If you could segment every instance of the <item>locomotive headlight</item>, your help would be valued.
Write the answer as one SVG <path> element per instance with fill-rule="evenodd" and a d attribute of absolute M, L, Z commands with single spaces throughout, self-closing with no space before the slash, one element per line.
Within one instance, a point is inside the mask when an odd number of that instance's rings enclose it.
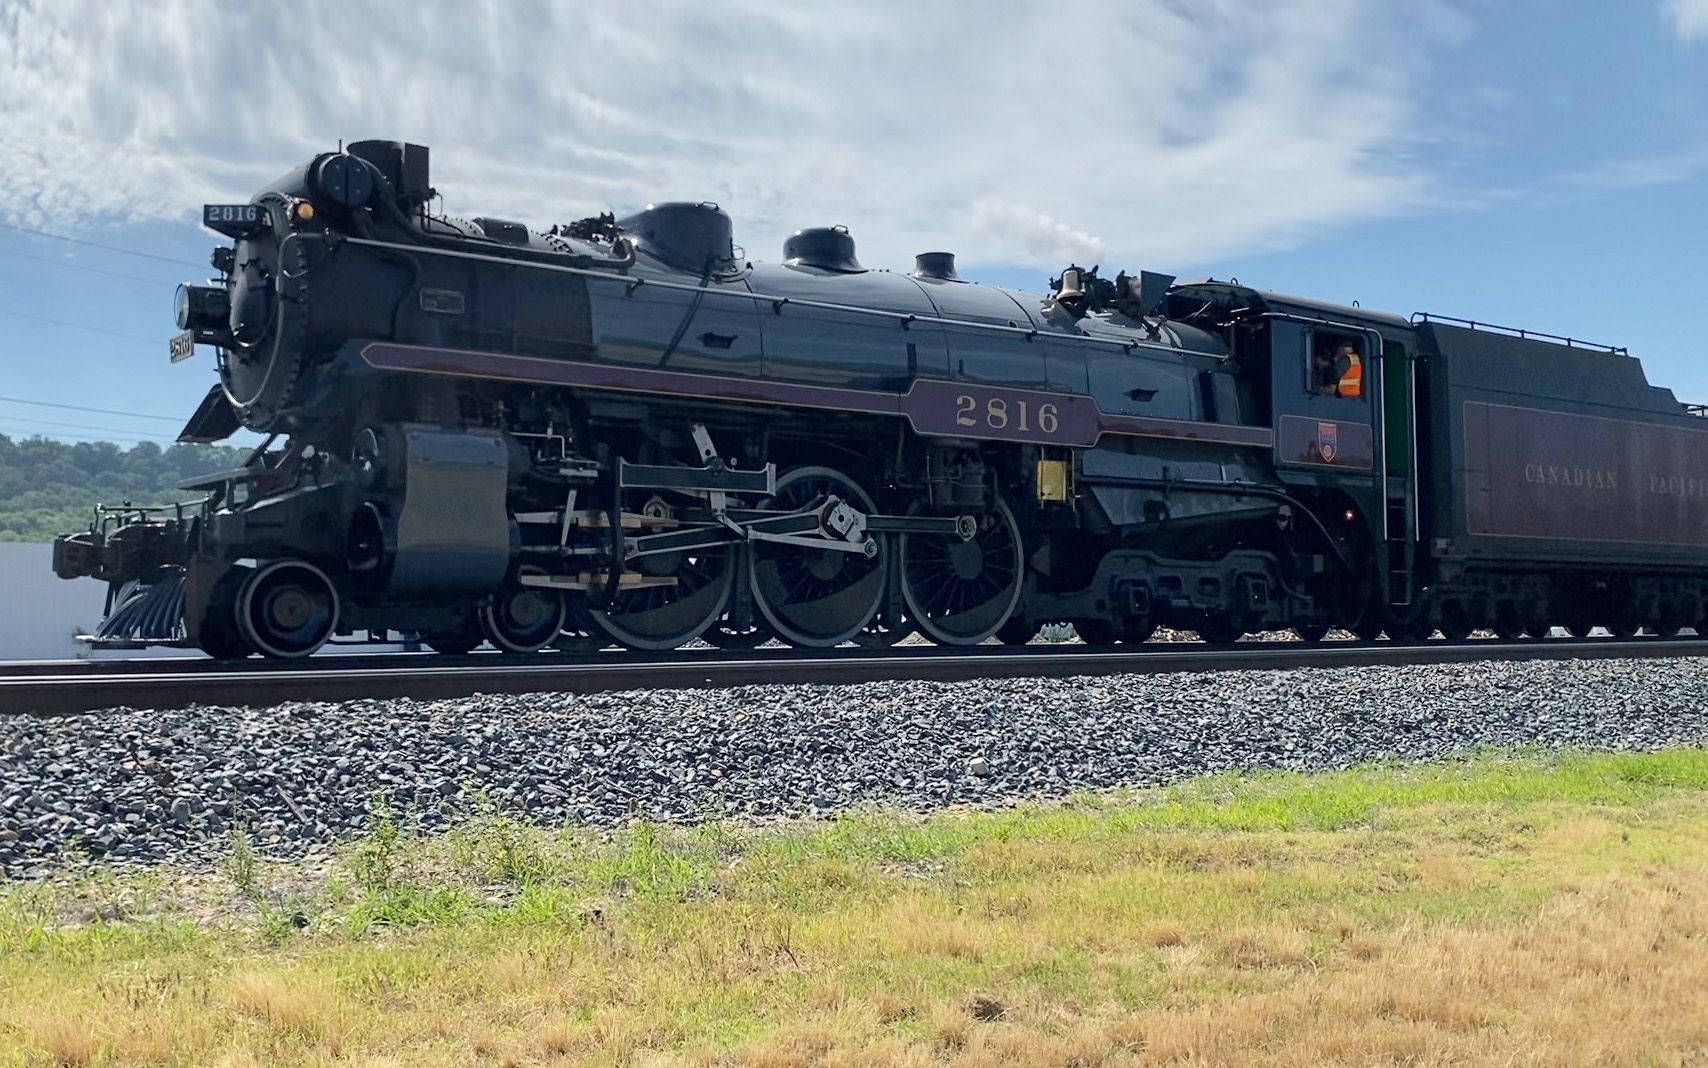
<path fill-rule="evenodd" d="M 190 285 L 180 285 L 177 289 L 175 299 L 175 319 L 180 330 L 223 330 L 227 328 L 230 310 L 230 296 L 224 287 Z"/>
<path fill-rule="evenodd" d="M 347 154 L 339 153 L 322 156 L 310 168 L 311 187 L 323 204 L 348 210 L 363 206 L 375 193 L 375 185 L 372 173 L 365 162 Z"/>

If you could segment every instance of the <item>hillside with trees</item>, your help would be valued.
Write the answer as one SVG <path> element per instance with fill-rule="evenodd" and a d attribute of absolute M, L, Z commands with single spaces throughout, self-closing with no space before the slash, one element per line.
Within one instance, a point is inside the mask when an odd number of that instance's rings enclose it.
<path fill-rule="evenodd" d="M 196 495 L 176 488 L 183 479 L 240 466 L 250 450 L 242 447 L 175 445 L 165 448 L 149 441 L 124 449 L 110 442 L 70 443 L 42 438 L 14 439 L 0 433 L 0 541 L 48 541 L 58 533 L 88 528 L 96 504 L 170 504 Z"/>

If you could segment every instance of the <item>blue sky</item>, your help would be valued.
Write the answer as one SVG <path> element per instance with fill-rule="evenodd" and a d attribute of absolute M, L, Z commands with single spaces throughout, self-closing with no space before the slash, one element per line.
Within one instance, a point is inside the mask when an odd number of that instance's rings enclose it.
<path fill-rule="evenodd" d="M 914 251 L 951 247 L 971 278 L 1036 289 L 1067 260 L 1216 277 L 1403 313 L 1428 310 L 1625 345 L 1683 399 L 1708 401 L 1708 343 L 1694 317 L 1708 283 L 1708 0 L 1561 3 L 1538 0 L 1305 0 L 1256 5 L 1230 0 L 1135 0 L 1121 10 L 979 3 L 519 5 L 426 3 L 401 35 L 390 5 L 309 0 L 275 10 L 191 0 L 129 5 L 60 0 L 0 0 L 0 434 L 123 441 L 170 438 L 214 379 L 208 353 L 175 367 L 166 358 L 174 284 L 200 277 L 213 239 L 192 222 L 202 200 L 246 199 L 263 181 L 344 138 L 401 137 L 432 145 L 436 183 L 452 212 L 516 216 L 540 225 L 666 198 L 716 199 L 730 210 L 751 257 L 769 259 L 796 226 L 847 223 L 867 265 L 907 266 Z M 147 253 L 152 259 L 29 235 L 18 226 Z M 307 32 L 314 41 L 257 54 L 258 41 L 295 41 Z"/>

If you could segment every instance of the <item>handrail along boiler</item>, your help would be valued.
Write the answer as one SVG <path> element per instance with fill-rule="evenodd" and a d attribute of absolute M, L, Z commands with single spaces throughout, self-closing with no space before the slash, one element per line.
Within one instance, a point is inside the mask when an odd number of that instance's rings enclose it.
<path fill-rule="evenodd" d="M 1405 318 L 1224 283 L 1066 267 L 1043 295 L 963 282 L 949 253 L 923 253 L 909 273 L 866 269 L 846 227 L 810 227 L 791 235 L 777 264 L 746 262 L 726 213 L 711 203 L 659 203 L 622 220 L 605 214 L 538 231 L 508 220 L 434 215 L 426 147 L 372 140 L 315 156 L 243 204 L 207 205 L 203 223 L 232 242 L 213 251 L 214 281 L 180 288 L 173 361 L 213 347 L 219 378 L 179 439 L 212 443 L 245 428 L 268 436 L 243 467 L 185 485 L 204 499 L 172 511 L 117 510 L 56 542 L 55 570 L 110 583 L 110 612 L 95 641 L 193 644 L 216 656 L 304 656 L 341 635 L 413 634 L 440 651 L 674 647 L 695 638 L 739 648 L 776 637 L 796 646 L 887 645 L 915 631 L 943 645 L 1026 641 L 1046 622 L 1072 622 L 1089 642 L 1139 642 L 1164 623 L 1218 642 L 1287 626 L 1316 641 L 1333 626 L 1408 640 L 1490 626 L 1510 636 L 1698 625 L 1708 613 L 1708 474 L 1697 473 L 1703 424 L 1622 350 L 1440 317 Z M 1334 355 L 1355 352 L 1359 388 L 1336 387 Z"/>

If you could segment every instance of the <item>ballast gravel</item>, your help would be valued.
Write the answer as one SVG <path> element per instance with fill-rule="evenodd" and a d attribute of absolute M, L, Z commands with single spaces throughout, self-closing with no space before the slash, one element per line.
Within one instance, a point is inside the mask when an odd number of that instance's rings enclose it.
<path fill-rule="evenodd" d="M 1230 769 L 1331 769 L 1379 759 L 1426 761 L 1477 747 L 1521 744 L 1639 750 L 1708 743 L 1708 658 L 1669 661 L 1569 661 L 835 686 L 754 686 L 716 690 L 656 690 L 592 696 L 487 696 L 441 701 L 378 700 L 165 711 L 122 709 L 65 718 L 0 717 L 0 867 L 11 879 L 45 876 L 69 853 L 138 862 L 209 861 L 225 851 L 238 828 L 264 853 L 291 857 L 361 831 L 377 796 L 401 819 L 431 833 L 481 805 L 551 824 L 619 825 L 634 820 L 690 821 L 812 815 L 875 802 L 919 810 L 1059 796 L 1078 789 L 1163 783 Z"/>

